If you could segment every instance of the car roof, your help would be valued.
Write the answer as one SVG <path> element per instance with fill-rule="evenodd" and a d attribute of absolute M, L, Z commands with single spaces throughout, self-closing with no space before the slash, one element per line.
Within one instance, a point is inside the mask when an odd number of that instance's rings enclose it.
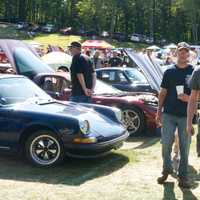
<path fill-rule="evenodd" d="M 109 70 L 118 70 L 122 71 L 127 70 L 137 69 L 138 68 L 124 67 L 104 67 L 106 68 L 102 68 L 96 69 L 96 71 Z"/>

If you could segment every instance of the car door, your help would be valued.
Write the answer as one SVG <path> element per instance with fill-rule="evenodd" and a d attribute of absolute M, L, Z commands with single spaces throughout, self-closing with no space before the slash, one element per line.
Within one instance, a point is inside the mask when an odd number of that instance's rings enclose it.
<path fill-rule="evenodd" d="M 0 151 L 9 151 L 14 149 L 17 147 L 20 131 L 22 127 L 22 124 L 17 112 L 18 111 L 14 109 L 10 109 L 10 108 L 6 106 L 2 106 L 0 103 Z"/>

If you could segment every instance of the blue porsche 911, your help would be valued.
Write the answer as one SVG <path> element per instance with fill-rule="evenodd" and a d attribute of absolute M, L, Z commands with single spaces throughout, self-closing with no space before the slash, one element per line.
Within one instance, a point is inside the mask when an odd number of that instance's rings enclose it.
<path fill-rule="evenodd" d="M 70 102 L 60 102 L 53 99 L 30 80 L 22 76 L 8 75 L 0 75 L 0 151 L 15 153 L 19 152 L 26 156 L 31 163 L 40 166 L 49 166 L 57 164 L 63 160 L 66 155 L 78 157 L 95 157 L 103 155 L 113 149 L 119 148 L 122 144 L 124 140 L 128 137 L 128 133 L 121 123 L 121 112 L 116 108 L 111 108 L 104 106 L 89 104 L 77 104 Z"/>

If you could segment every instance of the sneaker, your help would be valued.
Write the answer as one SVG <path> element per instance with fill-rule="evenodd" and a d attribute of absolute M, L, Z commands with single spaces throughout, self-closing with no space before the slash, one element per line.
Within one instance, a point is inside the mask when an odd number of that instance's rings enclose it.
<path fill-rule="evenodd" d="M 178 186 L 182 188 L 190 188 L 191 187 L 187 178 L 185 177 L 180 177 L 178 180 Z"/>

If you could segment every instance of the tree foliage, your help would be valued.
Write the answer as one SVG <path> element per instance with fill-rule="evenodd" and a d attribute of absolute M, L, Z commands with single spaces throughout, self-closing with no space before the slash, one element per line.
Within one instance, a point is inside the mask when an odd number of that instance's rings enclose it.
<path fill-rule="evenodd" d="M 154 37 L 156 40 L 165 39 L 176 42 L 182 40 L 193 42 L 198 42 L 200 39 L 200 7 L 199 0 L 119 0 L 0 0 L 0 4 L 1 8 L 0 13 L 0 19 L 12 22 L 17 21 L 27 21 L 35 23 L 44 22 L 49 22 L 54 23 L 59 27 L 68 26 L 72 26 L 76 28 L 83 28 L 100 32 L 104 30 L 112 32 L 122 32 L 127 35 L 134 33 L 143 34 Z"/>

